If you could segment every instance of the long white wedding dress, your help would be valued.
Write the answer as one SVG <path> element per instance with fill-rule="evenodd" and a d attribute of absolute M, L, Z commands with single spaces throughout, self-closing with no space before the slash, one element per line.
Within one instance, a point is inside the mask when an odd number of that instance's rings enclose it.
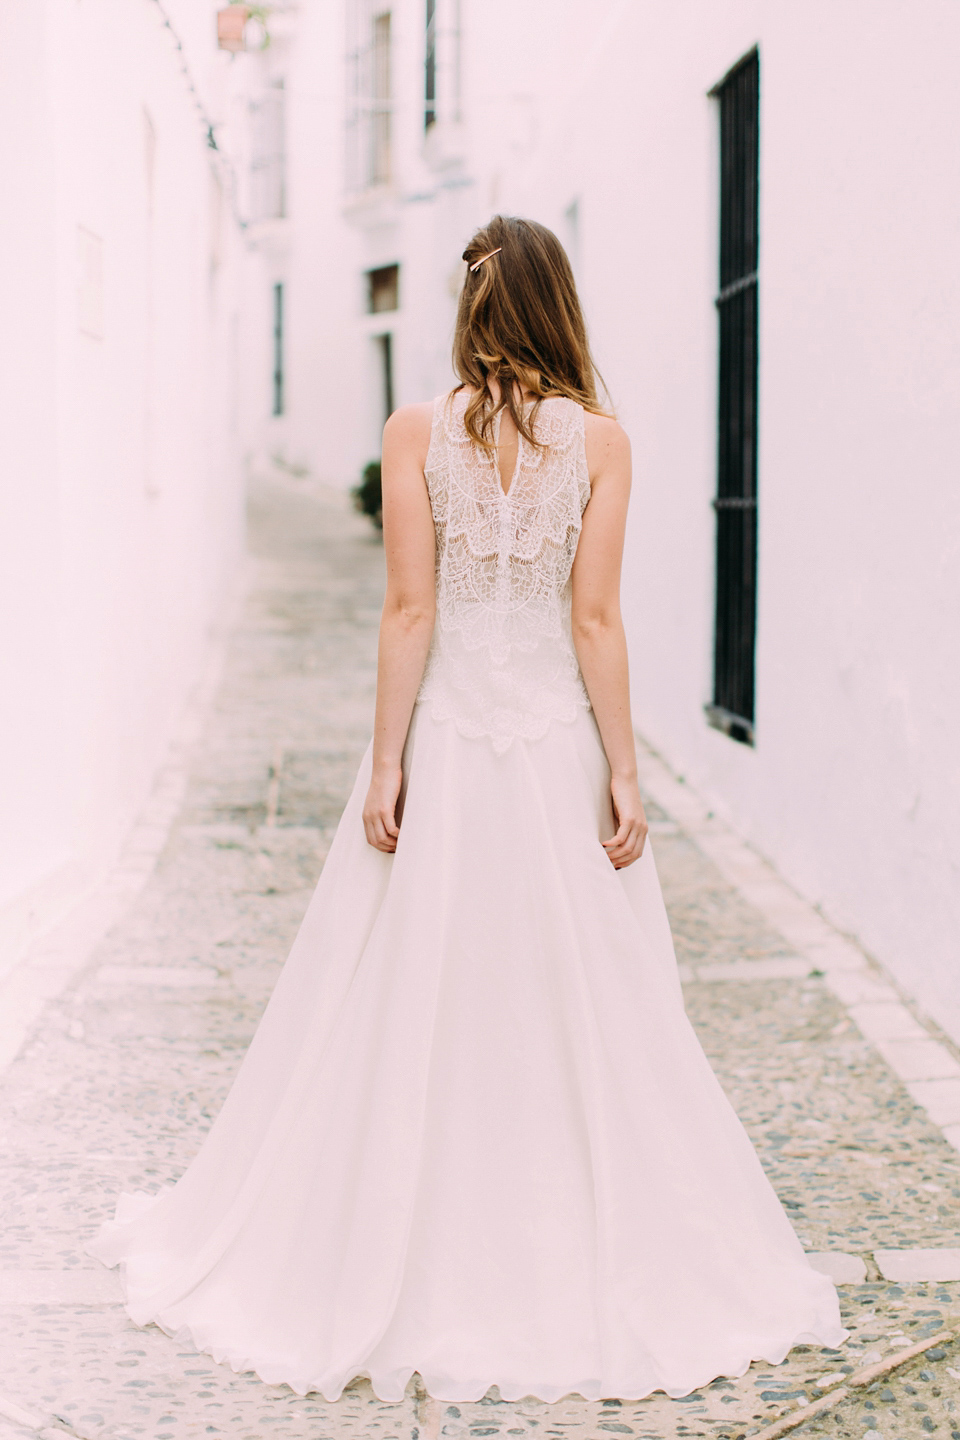
<path fill-rule="evenodd" d="M 239 1369 L 335 1400 L 352 1377 L 367 1375 L 381 1400 L 398 1401 L 415 1370 L 436 1399 L 470 1402 L 496 1384 L 505 1398 L 681 1396 L 718 1375 L 741 1375 L 753 1358 L 778 1363 L 796 1342 L 836 1347 L 845 1337 L 832 1282 L 812 1269 L 686 1018 L 652 851 L 617 873 L 598 842 L 612 834 L 608 768 L 569 637 L 569 573 L 589 492 L 582 408 L 559 397 L 543 402 L 536 423 L 542 451 L 521 440 L 516 473 L 505 495 L 494 462 L 467 439 L 464 392 L 437 399 L 426 474 L 437 531 L 438 621 L 405 752 L 401 839 L 393 857 L 366 846 L 360 815 L 371 768 L 368 751 L 298 938 L 222 1112 L 183 1178 L 158 1196 L 126 1195 L 90 1250 L 110 1266 L 124 1261 L 129 1313 Z"/>

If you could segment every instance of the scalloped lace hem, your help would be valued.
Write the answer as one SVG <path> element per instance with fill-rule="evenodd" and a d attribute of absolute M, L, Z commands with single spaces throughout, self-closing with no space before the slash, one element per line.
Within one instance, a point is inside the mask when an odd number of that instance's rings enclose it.
<path fill-rule="evenodd" d="M 640 1380 L 610 1387 L 600 1378 L 579 1377 L 559 1383 L 518 1382 L 490 1375 L 484 1379 L 458 1379 L 409 1364 L 393 1370 L 358 1367 L 341 1374 L 315 1380 L 298 1374 L 281 1360 L 271 1362 L 219 1344 L 203 1327 L 166 1325 L 161 1315 L 149 1318 L 129 1302 L 124 1309 L 139 1328 L 152 1323 L 180 1345 L 188 1343 L 199 1353 L 208 1355 L 218 1364 L 227 1364 L 236 1374 L 253 1373 L 266 1385 L 285 1385 L 301 1397 L 316 1393 L 329 1403 L 336 1403 L 350 1384 L 359 1379 L 367 1380 L 380 1403 L 398 1404 L 403 1402 L 410 1380 L 418 1374 L 429 1397 L 444 1403 L 477 1403 L 495 1386 L 504 1402 L 532 1399 L 552 1404 L 572 1394 L 590 1402 L 606 1399 L 642 1400 L 659 1391 L 676 1400 L 719 1378 L 741 1378 L 755 1361 L 778 1366 L 796 1345 L 804 1344 L 836 1349 L 849 1337 L 849 1330 L 825 1326 L 822 1335 L 806 1329 L 746 1357 L 730 1358 L 694 1370 L 692 1378 L 666 1373 L 651 1361 L 647 1369 L 655 1374 L 653 1381 Z"/>

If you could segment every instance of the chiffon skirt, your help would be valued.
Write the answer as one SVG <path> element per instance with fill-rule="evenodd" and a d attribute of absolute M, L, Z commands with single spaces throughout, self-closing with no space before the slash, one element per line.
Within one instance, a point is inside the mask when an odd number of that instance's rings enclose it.
<path fill-rule="evenodd" d="M 178 1183 L 157 1196 L 125 1195 L 89 1251 L 109 1265 L 124 1262 L 128 1314 L 265 1381 L 336 1399 L 352 1377 L 367 1376 L 381 1400 L 399 1401 L 414 1370 L 437 1400 L 472 1401 L 496 1384 L 504 1398 L 641 1398 L 657 1388 L 679 1397 L 719 1375 L 739 1376 L 754 1358 L 778 1364 L 795 1342 L 836 1347 L 844 1338 L 834 1285 L 811 1267 L 686 1018 L 652 850 L 626 871 L 615 872 L 598 842 L 613 833 L 606 762 L 591 713 L 500 754 L 419 708 L 407 743 L 401 836 L 395 857 L 366 846 L 360 814 L 371 771 L 368 751 L 297 940 L 230 1094 L 199 1153 Z"/>

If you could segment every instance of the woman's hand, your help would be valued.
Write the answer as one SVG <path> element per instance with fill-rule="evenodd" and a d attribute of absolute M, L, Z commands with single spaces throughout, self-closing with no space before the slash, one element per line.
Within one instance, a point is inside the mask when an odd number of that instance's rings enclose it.
<path fill-rule="evenodd" d="M 611 793 L 614 815 L 618 828 L 613 838 L 602 843 L 615 869 L 621 869 L 635 862 L 642 854 L 648 830 L 648 826 L 636 780 L 614 777 L 611 782 Z"/>
<path fill-rule="evenodd" d="M 368 844 L 384 853 L 392 854 L 396 850 L 399 828 L 395 818 L 396 807 L 402 781 L 402 770 L 397 766 L 374 772 L 363 809 L 363 824 Z"/>

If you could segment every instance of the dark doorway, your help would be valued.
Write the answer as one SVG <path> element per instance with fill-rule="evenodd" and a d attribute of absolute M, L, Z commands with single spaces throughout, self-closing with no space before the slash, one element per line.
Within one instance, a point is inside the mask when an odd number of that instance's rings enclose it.
<path fill-rule="evenodd" d="M 385 422 L 394 411 L 394 384 L 393 371 L 392 336 L 389 332 L 375 337 L 376 344 L 379 352 L 382 382 L 382 392 Z"/>

